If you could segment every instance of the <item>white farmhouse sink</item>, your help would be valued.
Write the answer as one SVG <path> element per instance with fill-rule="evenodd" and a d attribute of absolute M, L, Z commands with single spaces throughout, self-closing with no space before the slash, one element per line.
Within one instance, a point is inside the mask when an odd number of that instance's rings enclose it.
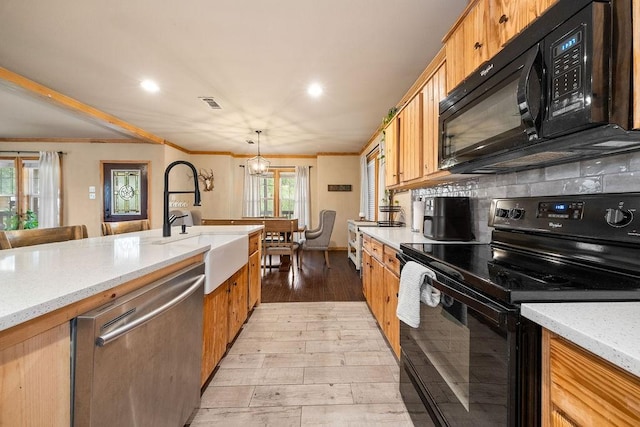
<path fill-rule="evenodd" d="M 205 267 L 206 277 L 204 290 L 205 294 L 212 292 L 234 273 L 248 262 L 248 237 L 246 234 L 238 235 L 203 234 L 198 237 L 200 243 L 211 244 L 211 249 L 205 254 Z"/>

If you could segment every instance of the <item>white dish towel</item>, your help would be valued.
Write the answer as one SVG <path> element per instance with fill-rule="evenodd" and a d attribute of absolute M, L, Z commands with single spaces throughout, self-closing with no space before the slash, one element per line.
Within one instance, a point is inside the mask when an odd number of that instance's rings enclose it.
<path fill-rule="evenodd" d="M 440 291 L 432 287 L 430 283 L 431 279 L 435 279 L 436 275 L 432 270 L 422 265 L 409 260 L 403 268 L 401 273 L 396 316 L 402 321 L 413 328 L 417 328 L 420 323 L 420 301 L 432 307 L 436 307 L 440 301 Z"/>

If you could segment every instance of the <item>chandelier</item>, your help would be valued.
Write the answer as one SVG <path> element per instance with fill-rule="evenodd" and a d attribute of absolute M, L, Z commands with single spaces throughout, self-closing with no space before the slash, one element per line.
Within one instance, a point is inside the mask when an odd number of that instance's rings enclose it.
<path fill-rule="evenodd" d="M 248 160 L 246 166 L 248 169 L 250 175 L 257 175 L 259 176 L 267 174 L 268 170 L 269 170 L 270 162 L 260 155 L 260 138 L 261 130 L 256 130 L 258 137 L 258 155 Z"/>

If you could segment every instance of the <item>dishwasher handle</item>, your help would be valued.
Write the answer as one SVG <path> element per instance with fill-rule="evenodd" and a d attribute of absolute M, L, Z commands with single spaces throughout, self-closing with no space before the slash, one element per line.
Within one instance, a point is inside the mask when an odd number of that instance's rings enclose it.
<path fill-rule="evenodd" d="M 195 280 L 194 284 L 177 296 L 171 300 L 157 308 L 146 314 L 121 327 L 115 329 L 109 332 L 99 336 L 96 340 L 96 344 L 98 347 L 102 347 L 139 326 L 147 322 L 180 303 L 186 299 L 198 289 L 205 279 L 205 275 L 200 274 L 198 277 L 189 280 Z"/>

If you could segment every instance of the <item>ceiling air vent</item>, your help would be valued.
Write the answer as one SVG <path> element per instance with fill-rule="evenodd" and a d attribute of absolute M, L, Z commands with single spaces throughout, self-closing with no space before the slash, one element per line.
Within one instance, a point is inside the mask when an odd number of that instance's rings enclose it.
<path fill-rule="evenodd" d="M 221 106 L 217 103 L 213 97 L 199 97 L 199 99 L 200 99 L 206 103 L 213 109 L 221 109 Z"/>

